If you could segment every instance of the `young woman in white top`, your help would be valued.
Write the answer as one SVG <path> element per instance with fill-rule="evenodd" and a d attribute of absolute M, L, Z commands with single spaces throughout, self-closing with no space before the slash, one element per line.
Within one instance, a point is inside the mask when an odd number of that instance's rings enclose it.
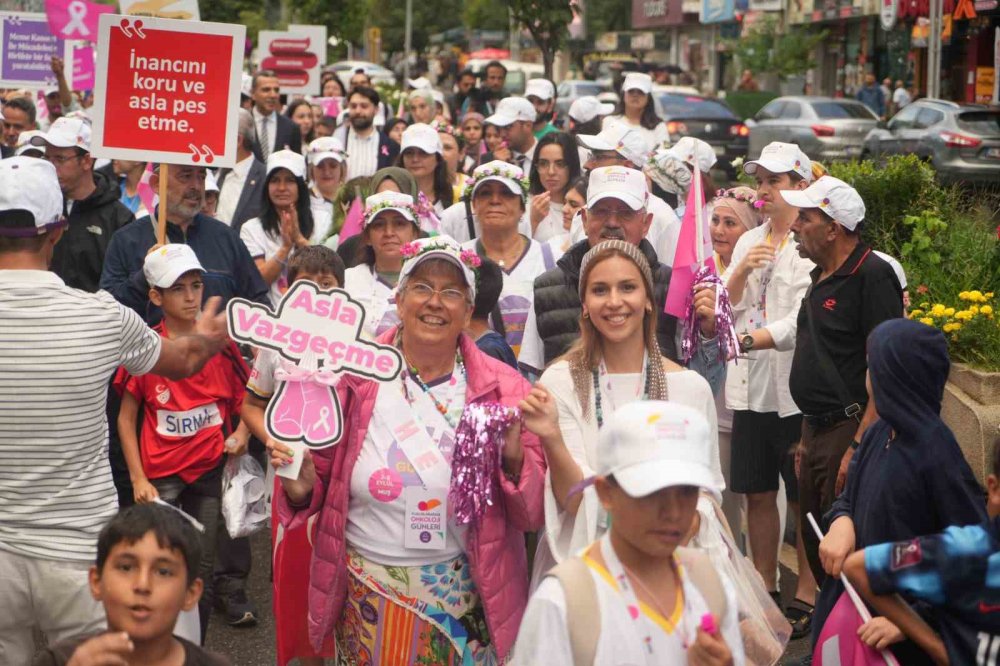
<path fill-rule="evenodd" d="M 657 114 L 652 96 L 652 79 L 648 74 L 633 72 L 625 76 L 620 93 L 621 100 L 614 115 L 605 116 L 601 127 L 606 128 L 609 122 L 623 123 L 630 128 L 641 132 L 651 150 L 669 146 L 669 135 L 666 125 Z"/>
<path fill-rule="evenodd" d="M 551 132 L 538 140 L 532 161 L 529 178 L 531 195 L 529 203 L 532 238 L 539 242 L 546 242 L 568 233 L 563 220 L 563 208 L 566 194 L 571 184 L 579 178 L 581 171 L 575 139 L 571 135 L 561 132 Z"/>
<path fill-rule="evenodd" d="M 400 153 L 397 165 L 409 171 L 416 181 L 419 190 L 438 217 L 454 202 L 453 186 L 443 154 L 443 147 L 437 130 L 427 124 L 418 123 L 408 127 L 403 131 Z"/>
<path fill-rule="evenodd" d="M 710 459 L 716 486 L 725 487 L 719 460 L 715 403 L 708 382 L 697 373 L 686 369 L 661 356 L 656 336 L 656 315 L 650 266 L 638 247 L 626 241 L 609 239 L 590 248 L 581 265 L 579 292 L 581 297 L 580 338 L 568 352 L 545 371 L 522 406 L 526 427 L 540 438 L 548 465 L 545 501 L 546 530 L 535 555 L 532 590 L 551 567 L 606 533 L 609 521 L 593 487 L 572 495 L 569 490 L 583 479 L 592 476 L 598 457 L 598 433 L 615 410 L 632 401 L 669 399 L 697 410 L 710 425 Z"/>
<path fill-rule="evenodd" d="M 310 197 L 310 206 L 315 227 L 314 236 L 319 239 L 324 239 L 329 235 L 333 224 L 334 202 L 346 171 L 344 166 L 346 152 L 340 140 L 332 136 L 314 139 L 306 148 L 306 156 L 309 167 Z"/>
<path fill-rule="evenodd" d="M 788 502 L 795 504 L 798 498 L 793 452 L 801 437 L 801 413 L 790 394 L 789 377 L 796 337 L 799 306 L 811 281 L 813 262 L 800 256 L 789 231 L 799 212 L 780 197 L 781 190 L 804 189 L 812 180 L 811 161 L 795 144 L 774 142 L 765 147 L 759 159 L 747 163 L 743 169 L 757 181 L 757 197 L 765 223 L 741 235 L 724 276 L 732 302 L 742 358 L 729 364 L 725 390 L 727 407 L 733 411 L 731 473 L 732 491 L 746 495 L 748 536 L 755 566 L 777 602 L 777 563 L 780 535 L 777 496 L 780 476 L 784 478 Z M 799 538 L 799 561 L 802 571 L 794 598 L 785 613 L 793 625 L 793 639 L 809 632 L 816 584 L 811 576 Z"/>
<path fill-rule="evenodd" d="M 403 261 L 402 247 L 419 237 L 420 231 L 417 221 L 413 198 L 409 195 L 391 191 L 384 191 L 367 197 L 362 240 L 362 262 L 345 272 L 345 289 L 365 307 L 365 317 L 362 332 L 372 339 L 399 323 L 394 293 Z"/>
<path fill-rule="evenodd" d="M 315 237 L 315 227 L 311 211 L 309 191 L 305 182 L 306 168 L 305 159 L 301 154 L 288 150 L 279 150 L 268 156 L 264 192 L 263 208 L 260 217 L 249 220 L 240 228 L 240 237 L 248 249 L 264 281 L 270 285 L 270 299 L 276 307 L 288 286 L 286 271 L 288 259 L 295 250 L 318 241 Z"/>

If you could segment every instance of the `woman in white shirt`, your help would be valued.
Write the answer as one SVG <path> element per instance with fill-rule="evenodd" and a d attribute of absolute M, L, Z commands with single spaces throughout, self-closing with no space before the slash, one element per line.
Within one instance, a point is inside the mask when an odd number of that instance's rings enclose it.
<path fill-rule="evenodd" d="M 342 183 L 345 172 L 344 164 L 346 159 L 346 152 L 340 140 L 332 136 L 317 138 L 309 144 L 306 151 L 306 156 L 309 167 L 310 197 L 310 206 L 315 227 L 314 236 L 318 239 L 326 239 L 332 230 L 335 198 Z"/>
<path fill-rule="evenodd" d="M 310 206 L 309 191 L 305 183 L 306 165 L 304 156 L 291 150 L 279 150 L 268 156 L 264 192 L 263 210 L 260 217 L 249 220 L 240 228 L 240 237 L 248 249 L 264 281 L 270 285 L 270 299 L 273 306 L 277 306 L 288 287 L 286 272 L 289 257 L 296 249 L 319 241 Z"/>
<path fill-rule="evenodd" d="M 396 310 L 395 290 L 403 260 L 402 247 L 419 237 L 420 231 L 416 221 L 416 213 L 413 199 L 410 195 L 391 191 L 384 191 L 367 197 L 363 231 L 361 236 L 363 261 L 345 272 L 345 288 L 353 299 L 361 303 L 366 311 L 362 332 L 372 340 L 400 322 Z"/>
<path fill-rule="evenodd" d="M 606 533 L 609 522 L 593 488 L 572 495 L 571 488 L 593 474 L 599 454 L 598 435 L 605 422 L 617 408 L 637 400 L 671 400 L 699 411 L 710 425 L 711 464 L 715 483 L 720 489 L 725 486 L 719 461 L 715 402 L 710 387 L 703 377 L 661 356 L 656 337 L 657 316 L 653 296 L 652 275 L 647 260 L 638 247 L 623 240 L 602 241 L 587 252 L 581 265 L 579 292 L 582 302 L 580 338 L 567 354 L 549 366 L 532 391 L 548 405 L 542 415 L 533 405 L 523 403 L 526 427 L 539 436 L 548 464 L 545 500 L 546 530 L 535 557 L 531 589 L 535 588 L 548 569 Z"/>
<path fill-rule="evenodd" d="M 410 172 L 416 182 L 420 192 L 427 205 L 431 206 L 438 218 L 454 201 L 454 192 L 447 165 L 444 159 L 442 142 L 436 129 L 430 125 L 419 123 L 408 127 L 403 132 L 398 165 Z M 435 232 L 439 229 L 426 229 Z"/>
<path fill-rule="evenodd" d="M 666 125 L 657 114 L 652 96 L 652 78 L 647 73 L 631 72 L 625 76 L 620 93 L 621 100 L 614 115 L 606 116 L 602 123 L 602 128 L 607 128 L 608 123 L 621 123 L 642 133 L 648 146 L 653 150 L 669 146 L 670 140 Z"/>
<path fill-rule="evenodd" d="M 571 135 L 561 132 L 552 132 L 539 139 L 532 159 L 529 179 L 531 196 L 529 200 L 530 217 L 533 239 L 539 242 L 546 242 L 568 233 L 563 220 L 563 207 L 569 186 L 579 178 L 581 171 L 575 139 Z"/>

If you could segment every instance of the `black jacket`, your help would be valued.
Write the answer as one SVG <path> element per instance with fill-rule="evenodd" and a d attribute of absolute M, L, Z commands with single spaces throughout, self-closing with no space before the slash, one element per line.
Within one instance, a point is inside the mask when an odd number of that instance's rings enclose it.
<path fill-rule="evenodd" d="M 284 149 L 288 149 L 301 154 L 302 150 L 302 136 L 299 127 L 288 117 L 280 113 L 276 113 L 276 138 L 272 152 Z M 257 117 L 254 115 L 254 132 L 253 153 L 259 161 L 266 162 L 263 156 L 257 131 Z"/>
<path fill-rule="evenodd" d="M 255 157 L 248 172 L 232 219 L 229 223 L 232 228 L 239 230 L 246 221 L 260 216 L 263 207 L 264 187 L 266 176 L 266 167 L 264 163 Z M 231 173 L 233 169 L 223 169 L 220 174 L 218 182 L 220 193 L 226 178 Z"/>
<path fill-rule="evenodd" d="M 113 235 L 120 229 L 134 220 L 134 215 L 119 199 L 120 191 L 116 182 L 109 180 L 103 172 L 94 172 L 95 190 L 88 198 L 74 203 L 68 218 L 68 225 L 63 236 L 55 247 L 50 269 L 61 277 L 67 286 L 90 292 L 98 291 L 104 261 Z"/>
<path fill-rule="evenodd" d="M 565 353 L 579 336 L 579 318 L 581 311 L 581 303 L 578 291 L 581 264 L 584 256 L 590 248 L 588 240 L 584 239 L 572 246 L 557 262 L 557 267 L 540 275 L 534 282 L 534 309 L 538 331 L 544 345 L 545 365 L 550 364 L 555 359 Z M 676 361 L 678 357 L 675 344 L 676 318 L 663 312 L 671 272 L 669 267 L 658 262 L 655 252 L 650 244 L 644 238 L 638 246 L 653 267 L 655 306 L 660 314 L 657 329 L 657 337 L 662 355 Z"/>

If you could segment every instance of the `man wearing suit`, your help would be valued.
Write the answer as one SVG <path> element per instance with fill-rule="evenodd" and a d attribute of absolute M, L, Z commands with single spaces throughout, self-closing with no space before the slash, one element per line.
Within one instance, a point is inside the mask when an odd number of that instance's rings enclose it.
<path fill-rule="evenodd" d="M 253 104 L 252 114 L 255 130 L 255 138 L 253 152 L 257 159 L 265 163 L 269 155 L 277 150 L 288 149 L 302 153 L 301 132 L 291 119 L 280 113 L 280 92 L 279 83 L 274 72 L 267 70 L 260 70 L 253 75 L 251 93 Z"/>
<path fill-rule="evenodd" d="M 362 86 L 351 89 L 348 99 L 348 121 L 335 134 L 346 148 L 347 156 L 347 179 L 363 176 L 370 176 L 380 169 L 395 165 L 400 146 L 384 132 L 377 129 L 373 123 L 380 101 L 379 93 L 371 88 Z"/>
<path fill-rule="evenodd" d="M 266 166 L 254 155 L 255 134 L 253 117 L 250 111 L 240 108 L 238 122 L 237 161 L 234 168 L 221 170 L 218 182 L 220 189 L 219 200 L 215 217 L 238 230 L 246 221 L 259 216 L 263 200 L 263 191 L 266 174 Z"/>

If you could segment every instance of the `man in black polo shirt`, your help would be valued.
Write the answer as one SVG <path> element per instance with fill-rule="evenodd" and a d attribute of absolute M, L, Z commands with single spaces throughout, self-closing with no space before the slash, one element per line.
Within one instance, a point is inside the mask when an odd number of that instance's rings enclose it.
<path fill-rule="evenodd" d="M 864 203 L 854 188 L 835 178 L 826 175 L 804 190 L 788 190 L 780 193 L 788 204 L 800 208 L 797 220 L 792 225 L 800 254 L 817 264 L 798 316 L 796 342 L 789 382 L 792 397 L 804 415 L 800 475 L 800 525 L 808 525 L 806 515 L 811 512 L 818 521 L 828 511 L 842 484 L 848 463 L 867 426 L 877 418 L 874 402 L 869 402 L 866 381 L 867 368 L 866 345 L 868 334 L 884 320 L 903 316 L 902 291 L 892 268 L 859 239 L 865 212 Z M 803 528 L 803 540 L 811 568 L 819 585 L 826 578 L 818 555 L 818 541 L 811 529 Z"/>

